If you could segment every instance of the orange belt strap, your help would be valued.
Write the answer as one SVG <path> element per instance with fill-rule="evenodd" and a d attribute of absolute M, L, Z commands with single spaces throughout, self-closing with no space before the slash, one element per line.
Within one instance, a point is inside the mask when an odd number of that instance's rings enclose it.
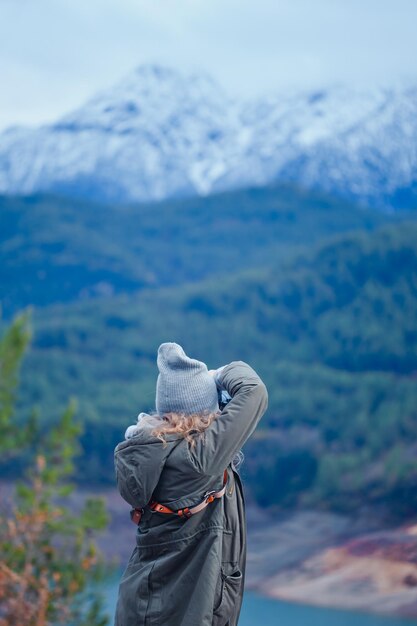
<path fill-rule="evenodd" d="M 179 516 L 189 518 L 190 516 L 199 512 L 203 509 L 216 498 L 219 498 L 223 496 L 226 490 L 227 476 L 227 469 L 224 470 L 224 480 L 222 490 L 216 491 L 205 492 L 203 501 L 191 508 L 187 507 L 175 511 L 166 506 L 155 501 L 149 501 L 151 502 L 147 505 L 155 512 L 170 514 L 175 514 Z M 143 513 L 143 509 L 138 509 L 136 508 L 131 510 L 130 514 L 132 520 L 135 524 L 139 524 Z"/>

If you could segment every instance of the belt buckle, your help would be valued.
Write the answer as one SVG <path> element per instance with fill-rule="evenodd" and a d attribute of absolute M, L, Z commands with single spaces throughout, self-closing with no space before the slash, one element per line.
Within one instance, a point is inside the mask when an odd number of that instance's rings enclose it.
<path fill-rule="evenodd" d="M 212 497 L 210 500 L 210 496 L 212 496 L 217 492 L 214 490 L 210 490 L 212 491 L 207 491 L 204 495 L 204 499 L 206 502 L 210 502 L 213 501 L 214 497 Z"/>
<path fill-rule="evenodd" d="M 154 514 L 159 513 L 159 512 L 154 505 L 158 504 L 155 502 L 157 501 L 150 501 L 147 506 L 147 510 L 152 514 Z"/>

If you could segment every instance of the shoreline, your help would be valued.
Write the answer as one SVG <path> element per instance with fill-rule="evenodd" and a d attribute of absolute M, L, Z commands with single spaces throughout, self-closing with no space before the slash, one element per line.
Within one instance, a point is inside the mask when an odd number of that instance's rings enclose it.
<path fill-rule="evenodd" d="M 355 522 L 347 516 L 313 511 L 301 511 L 290 514 L 285 520 L 275 522 L 262 529 L 248 531 L 248 588 L 271 598 L 316 606 L 417 619 L 417 525 L 415 521 L 388 528 L 372 526 L 368 529 L 366 520 Z"/>

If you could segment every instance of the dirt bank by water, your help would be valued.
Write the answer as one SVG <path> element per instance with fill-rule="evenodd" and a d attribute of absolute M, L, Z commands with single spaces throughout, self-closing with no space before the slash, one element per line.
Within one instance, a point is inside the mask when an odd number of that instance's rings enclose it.
<path fill-rule="evenodd" d="M 262 528 L 251 525 L 248 542 L 250 546 L 248 557 L 248 587 L 272 597 L 316 605 L 369 611 L 417 618 L 417 524 L 411 523 L 382 529 L 377 522 L 369 522 L 369 517 L 361 520 L 325 513 L 304 511 L 289 515 L 284 519 L 271 520 Z"/>

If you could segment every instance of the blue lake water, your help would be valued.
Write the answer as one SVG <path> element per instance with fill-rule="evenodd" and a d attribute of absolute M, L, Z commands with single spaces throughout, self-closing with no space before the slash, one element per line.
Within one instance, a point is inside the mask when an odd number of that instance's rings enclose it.
<path fill-rule="evenodd" d="M 417 622 L 399 618 L 388 617 L 348 611 L 320 608 L 268 599 L 252 592 L 246 591 L 244 595 L 241 614 L 238 626 L 307 626 L 356 626 L 415 626 Z M 118 587 L 118 582 L 113 582 L 105 587 L 106 607 L 111 619 L 110 623 L 112 626 Z"/>

